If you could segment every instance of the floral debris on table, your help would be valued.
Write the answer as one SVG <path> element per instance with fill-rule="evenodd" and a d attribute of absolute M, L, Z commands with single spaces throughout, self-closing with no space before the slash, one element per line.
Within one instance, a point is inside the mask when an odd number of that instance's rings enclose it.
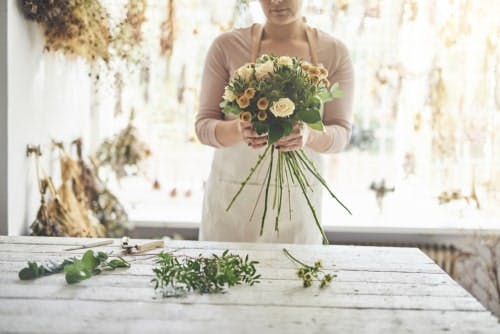
<path fill-rule="evenodd" d="M 221 256 L 213 254 L 209 258 L 201 255 L 196 257 L 182 256 L 177 256 L 170 253 L 161 252 L 155 259 L 156 266 L 153 270 L 156 277 L 151 280 L 154 285 L 155 291 L 159 289 L 163 297 L 177 297 L 184 296 L 192 291 L 196 291 L 201 294 L 208 293 L 222 293 L 226 287 L 230 287 L 244 283 L 251 285 L 259 282 L 260 275 L 256 274 L 256 270 L 255 266 L 258 262 L 249 260 L 248 255 L 244 258 L 238 255 L 230 254 L 226 249 Z"/>
<path fill-rule="evenodd" d="M 28 262 L 28 265 L 20 271 L 18 275 L 21 280 L 32 280 L 41 277 L 59 273 L 64 271 L 66 280 L 68 284 L 72 284 L 77 283 L 99 274 L 103 271 L 110 271 L 119 268 L 127 268 L 131 266 L 127 261 L 120 257 L 108 261 L 108 255 L 103 252 L 95 253 L 91 250 L 86 251 L 81 259 L 74 257 L 65 259 L 61 262 L 51 260 L 45 263 Z"/>
<path fill-rule="evenodd" d="M 337 276 L 330 274 L 325 274 L 323 270 L 321 270 L 322 266 L 321 261 L 316 261 L 313 266 L 304 263 L 293 256 L 288 250 L 284 248 L 283 251 L 287 257 L 293 261 L 296 264 L 300 266 L 297 272 L 297 276 L 303 280 L 303 287 L 307 288 L 312 285 L 313 280 L 317 280 L 320 284 L 320 288 L 323 288 L 329 285 L 332 280 Z"/>

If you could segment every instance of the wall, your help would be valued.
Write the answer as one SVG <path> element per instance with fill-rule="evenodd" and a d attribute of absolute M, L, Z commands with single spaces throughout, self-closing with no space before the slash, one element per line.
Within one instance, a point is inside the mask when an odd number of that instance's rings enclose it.
<path fill-rule="evenodd" d="M 44 44 L 43 32 L 37 24 L 24 18 L 19 9 L 17 0 L 7 0 L 8 26 L 7 44 L 8 54 L 8 167 L 8 235 L 26 234 L 38 208 L 39 198 L 33 160 L 26 157 L 26 145 L 31 144 L 41 144 L 44 161 L 54 161 L 56 157 L 50 154 L 51 139 L 68 142 L 88 132 L 90 108 L 90 85 L 88 65 L 82 60 L 69 59 L 59 54 L 43 52 Z M 51 166 L 45 166 L 48 172 L 52 172 Z"/>
<path fill-rule="evenodd" d="M 0 1 L 0 235 L 4 235 L 7 234 L 7 2 L 4 1 Z"/>

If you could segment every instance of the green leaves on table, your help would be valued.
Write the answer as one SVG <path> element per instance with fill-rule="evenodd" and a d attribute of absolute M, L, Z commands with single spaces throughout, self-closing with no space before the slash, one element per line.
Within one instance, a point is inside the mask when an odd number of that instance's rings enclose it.
<path fill-rule="evenodd" d="M 293 256 L 287 249 L 283 248 L 283 251 L 288 258 L 292 260 L 295 264 L 299 265 L 299 269 L 297 271 L 297 276 L 303 280 L 303 287 L 306 288 L 312 285 L 313 280 L 316 280 L 320 282 L 320 288 L 326 287 L 337 275 L 325 274 L 323 270 L 321 270 L 322 266 L 321 261 L 316 261 L 312 266 L 304 263 Z"/>
<path fill-rule="evenodd" d="M 103 252 L 95 253 L 91 250 L 86 251 L 81 259 L 74 257 L 66 259 L 59 263 L 55 261 L 51 260 L 45 263 L 41 264 L 34 262 L 28 262 L 28 266 L 22 269 L 19 273 L 19 278 L 22 280 L 29 280 L 65 271 L 64 272 L 67 283 L 71 284 L 79 282 L 99 274 L 103 271 L 108 271 L 120 268 L 130 267 L 130 265 L 127 261 L 120 257 L 108 261 L 108 255 Z"/>
<path fill-rule="evenodd" d="M 153 270 L 156 277 L 151 280 L 154 285 L 155 291 L 159 289 L 163 297 L 176 297 L 183 296 L 192 291 L 196 291 L 201 294 L 206 293 L 219 293 L 224 292 L 225 287 L 230 287 L 244 283 L 251 285 L 259 282 L 260 275 L 256 274 L 256 270 L 255 266 L 258 262 L 249 260 L 248 255 L 244 258 L 238 255 L 230 254 L 227 249 L 221 256 L 214 254 L 208 258 L 201 255 L 196 257 L 182 256 L 176 256 L 170 253 L 160 253 L 155 260 L 156 266 Z"/>
<path fill-rule="evenodd" d="M 28 261 L 28 265 L 20 271 L 18 275 L 21 280 L 29 280 L 58 273 L 63 271 L 65 265 L 73 263 L 74 259 L 65 259 L 63 262 L 59 263 L 55 261 L 51 260 L 45 263 L 41 264 L 35 263 L 37 262 L 32 262 Z"/>

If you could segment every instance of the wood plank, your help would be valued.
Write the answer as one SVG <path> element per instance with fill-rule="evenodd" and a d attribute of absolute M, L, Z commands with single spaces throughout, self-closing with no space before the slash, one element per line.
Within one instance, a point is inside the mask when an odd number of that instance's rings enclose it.
<path fill-rule="evenodd" d="M 305 289 L 294 281 L 263 281 L 260 285 L 252 287 L 242 286 L 233 287 L 224 294 L 203 295 L 193 294 L 181 299 L 169 299 L 168 302 L 211 304 L 280 305 L 289 305 L 305 307 L 346 308 L 408 309 L 435 310 L 455 310 L 484 311 L 484 307 L 469 295 L 457 296 L 437 296 L 433 295 L 417 296 L 409 295 L 406 290 L 394 290 L 390 284 L 374 284 L 375 287 L 379 287 L 379 294 L 359 294 L 353 285 L 349 288 L 353 291 L 344 293 L 337 291 L 342 285 L 336 285 L 324 291 L 317 289 Z M 146 281 L 141 286 L 135 287 L 109 286 L 94 286 L 90 284 L 67 285 L 62 282 L 60 284 L 31 286 L 24 284 L 2 284 L 0 291 L 0 298 L 63 299 L 69 300 L 73 299 L 84 300 L 107 301 L 155 302 L 155 293 Z"/>
<path fill-rule="evenodd" d="M 461 289 L 455 284 L 423 284 L 419 280 L 411 283 L 361 282 L 352 282 L 335 279 L 329 288 L 321 290 L 314 287 L 303 293 L 306 295 L 319 295 L 322 299 L 330 295 L 345 294 L 399 295 L 404 294 L 410 296 L 426 296 L 430 295 L 437 296 L 471 296 L 465 290 Z M 147 276 L 109 275 L 107 272 L 88 280 L 81 282 L 78 286 L 93 288 L 105 288 L 109 286 L 125 288 L 129 288 L 139 287 L 150 288 L 150 281 L 154 276 L 152 272 Z M 63 274 L 59 274 L 30 281 L 20 281 L 16 275 L 5 275 L 0 278 L 0 296 L 3 290 L 12 290 L 11 293 L 16 293 L 16 289 L 20 289 L 31 290 L 40 289 L 46 286 L 52 286 L 73 288 L 66 283 Z M 283 289 L 283 291 L 292 290 L 297 287 L 301 287 L 301 281 L 297 278 L 292 276 L 287 279 L 270 279 L 262 278 L 260 283 L 254 286 L 252 290 L 267 291 Z"/>
<path fill-rule="evenodd" d="M 451 284 L 456 285 L 457 283 L 445 273 L 420 273 L 414 272 L 410 273 L 400 272 L 363 271 L 355 270 L 342 270 L 337 268 L 333 270 L 327 268 L 325 272 L 338 275 L 335 281 L 355 282 L 390 283 L 405 283 L 410 284 L 417 283 L 435 285 Z M 266 279 L 296 279 L 296 268 L 273 268 L 258 266 L 258 272 Z M 112 276 L 126 276 L 130 277 L 137 276 L 150 276 L 152 273 L 152 263 L 132 263 L 132 266 L 125 271 L 114 271 L 105 274 Z M 9 280 L 8 275 L 12 275 L 13 279 L 17 278 L 17 273 L 27 264 L 24 262 L 10 262 L 4 263 L 0 262 L 0 270 L 6 274 L 0 278 L 0 283 L 2 279 Z"/>
<path fill-rule="evenodd" d="M 4 329 L 20 332 L 37 331 L 41 328 L 48 332 L 59 333 L 81 332 L 83 328 L 88 332 L 143 332 L 204 333 L 265 333 L 273 331 L 283 333 L 335 332 L 348 333 L 413 333 L 417 331 L 432 333 L 440 332 L 463 333 L 498 333 L 499 328 L 494 319 L 488 312 L 477 312 L 394 310 L 339 309 L 331 310 L 319 308 L 312 308 L 306 312 L 301 308 L 286 306 L 269 306 L 258 308 L 242 305 L 212 305 L 157 303 L 153 304 L 145 303 L 138 304 L 132 309 L 127 309 L 127 303 L 114 302 L 98 303 L 74 300 L 67 301 L 51 300 L 0 300 L 0 321 Z M 25 321 L 25 314 L 29 315 L 37 321 Z"/>
<path fill-rule="evenodd" d="M 205 242 L 170 240 L 166 240 L 166 248 L 180 250 L 186 249 L 213 252 L 222 251 L 226 249 L 245 251 L 265 252 L 272 251 L 281 251 L 284 247 L 290 250 L 306 254 L 315 254 L 319 256 L 326 254 L 340 256 L 343 254 L 349 254 L 353 257 L 361 257 L 370 255 L 374 257 L 380 257 L 395 256 L 398 258 L 412 255 L 416 257 L 423 256 L 423 258 L 428 259 L 426 255 L 416 248 L 394 247 L 355 246 L 335 245 L 326 246 L 322 245 L 273 244 L 233 243 Z M 0 236 L 0 252 L 18 252 L 23 248 L 23 244 L 25 250 L 56 252 L 60 251 L 68 245 L 75 245 L 84 244 L 100 240 L 109 240 L 111 239 L 52 238 L 46 237 L 52 240 L 42 244 L 43 237 L 34 237 L 38 243 L 30 243 L 30 237 L 10 237 Z M 120 239 L 113 239 L 115 243 L 111 249 L 119 249 Z M 17 242 L 7 243 L 8 238 L 14 238 Z M 140 243 L 152 240 L 134 240 Z M 106 249 L 109 247 L 97 247 Z"/>
<path fill-rule="evenodd" d="M 407 264 L 388 264 L 382 267 L 380 264 L 374 263 L 348 263 L 340 264 L 340 263 L 333 266 L 325 266 L 326 269 L 343 271 L 344 270 L 364 272 L 368 271 L 373 272 L 389 272 L 412 273 L 442 274 L 445 272 L 435 264 L 423 264 L 419 265 Z M 27 261 L 41 261 L 47 258 L 42 257 L 37 257 L 33 257 L 28 259 L 18 259 L 14 262 L 18 264 L 19 270 L 24 267 Z M 284 262 L 278 262 L 274 267 L 274 269 L 294 269 L 293 264 L 288 265 Z M 257 268 L 262 267 L 268 267 L 273 268 L 270 264 L 277 262 L 275 261 L 266 262 L 268 261 L 261 260 Z M 58 259 L 63 259 L 63 257 L 59 257 Z"/>
<path fill-rule="evenodd" d="M 387 255 L 363 254 L 346 251 L 340 252 L 331 252 L 319 254 L 301 251 L 292 254 L 302 261 L 312 264 L 315 260 L 346 262 L 355 262 L 359 263 L 368 262 L 400 264 L 402 263 L 429 264 L 435 264 L 431 259 L 424 257 L 419 254 L 405 255 L 401 254 Z M 46 257 L 57 256 L 81 256 L 87 249 L 68 251 L 63 251 L 59 248 L 49 250 L 36 247 L 29 249 L 20 248 L 22 249 L 0 250 L 0 260 L 14 260 L 23 257 L 38 256 L 42 255 Z M 286 260 L 286 262 L 291 262 L 281 249 L 272 251 L 260 251 L 230 250 L 230 253 L 243 256 L 248 254 L 250 258 L 261 259 L 280 260 Z M 200 254 L 207 255 L 215 254 L 220 255 L 223 251 L 212 251 L 193 249 L 183 249 L 179 250 L 174 250 L 173 253 L 181 255 L 196 256 Z M 92 248 L 93 251 L 100 251 L 117 255 L 122 255 L 122 250 L 118 247 L 101 247 Z M 160 253 L 161 249 L 150 251 L 146 254 L 156 254 Z M 166 253 L 170 250 L 164 250 Z"/>
<path fill-rule="evenodd" d="M 294 254 L 302 260 L 311 264 L 317 260 L 321 260 L 326 268 L 344 270 L 413 272 L 436 273 L 444 273 L 444 271 L 428 258 L 423 256 L 418 252 L 412 252 L 406 256 L 400 254 L 391 256 L 385 254 L 382 256 L 375 256 L 370 252 L 350 247 L 337 249 L 335 245 L 329 253 L 318 254 L 308 252 L 306 249 Z M 41 249 L 35 253 L 35 248 L 25 251 L 0 252 L 0 262 L 9 262 L 43 261 L 49 259 L 56 259 L 60 260 L 66 257 L 73 256 L 81 256 L 85 250 L 66 252 L 43 253 Z M 238 254 L 243 256 L 248 254 L 250 258 L 260 262 L 259 266 L 277 268 L 296 268 L 295 264 L 290 261 L 283 253 L 281 249 L 278 245 L 274 251 L 258 251 L 231 250 L 231 253 Z M 175 254 L 195 256 L 201 253 L 205 255 L 211 255 L 214 251 L 203 249 L 178 249 Z M 116 256 L 121 254 L 119 248 L 102 247 L 97 250 L 106 251 L 113 251 Z M 159 253 L 161 251 L 158 250 L 149 254 Z M 215 253 L 220 254 L 221 250 Z"/>

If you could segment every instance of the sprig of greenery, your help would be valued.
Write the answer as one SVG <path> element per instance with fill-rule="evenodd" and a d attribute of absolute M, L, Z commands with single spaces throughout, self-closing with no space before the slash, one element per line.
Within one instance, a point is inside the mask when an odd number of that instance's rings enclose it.
<path fill-rule="evenodd" d="M 180 256 L 176 256 L 171 253 L 161 252 L 155 259 L 156 266 L 153 270 L 156 277 L 151 280 L 154 285 L 155 291 L 159 289 L 163 297 L 178 297 L 183 296 L 192 291 L 197 291 L 201 294 L 206 293 L 223 293 L 225 288 L 244 283 L 251 285 L 259 282 L 260 275 L 256 274 L 256 270 L 255 266 L 258 262 L 249 260 L 248 255 L 244 258 L 238 255 L 230 254 L 226 249 L 221 256 L 214 254 L 210 257 L 205 257 L 200 254 L 198 257 Z"/>
<path fill-rule="evenodd" d="M 337 276 L 330 274 L 325 274 L 323 270 L 321 270 L 322 266 L 321 261 L 316 261 L 313 266 L 308 265 L 304 263 L 296 258 L 285 248 L 282 249 L 286 256 L 296 264 L 300 266 L 297 272 L 297 276 L 303 280 L 303 284 L 304 288 L 310 287 L 314 279 L 320 282 L 320 289 L 325 287 Z"/>
<path fill-rule="evenodd" d="M 74 257 L 66 259 L 59 263 L 50 259 L 47 263 L 40 264 L 35 262 L 28 262 L 28 265 L 20 271 L 18 275 L 21 280 L 30 280 L 62 272 L 64 271 L 67 283 L 73 284 L 89 278 L 94 275 L 100 274 L 103 270 L 108 271 L 120 268 L 130 267 L 130 265 L 127 261 L 120 257 L 108 261 L 108 255 L 103 252 L 94 253 L 92 250 L 87 250 L 81 259 Z"/>

